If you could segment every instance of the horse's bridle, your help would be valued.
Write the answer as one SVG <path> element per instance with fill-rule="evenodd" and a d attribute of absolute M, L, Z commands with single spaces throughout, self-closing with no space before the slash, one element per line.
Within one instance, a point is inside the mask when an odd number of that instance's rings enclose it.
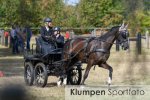
<path fill-rule="evenodd" d="M 124 41 L 119 41 L 116 43 L 112 43 L 105 40 L 101 39 L 99 37 L 93 40 L 96 40 L 107 43 L 113 45 L 113 44 L 117 45 L 121 44 L 125 42 L 128 42 L 128 39 L 122 40 Z M 100 48 L 97 48 L 97 46 L 94 47 L 96 48 L 89 53 L 93 52 L 97 52 L 110 53 L 110 51 L 102 48 L 98 49 Z M 119 33 L 119 35 L 122 35 L 124 33 Z"/>
<path fill-rule="evenodd" d="M 107 41 L 100 39 L 99 40 L 99 41 L 104 42 L 110 44 L 114 45 L 113 44 L 117 45 L 128 41 L 127 39 L 123 41 L 116 43 L 111 43 Z"/>

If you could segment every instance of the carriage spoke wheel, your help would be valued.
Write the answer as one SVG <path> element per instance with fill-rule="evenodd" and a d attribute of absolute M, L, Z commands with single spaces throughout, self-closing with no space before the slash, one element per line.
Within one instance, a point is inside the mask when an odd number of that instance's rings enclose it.
<path fill-rule="evenodd" d="M 35 68 L 34 76 L 35 78 L 35 82 L 36 86 L 41 87 L 45 87 L 47 83 L 48 78 L 47 69 L 46 71 L 46 66 L 42 63 L 38 63 Z"/>
<path fill-rule="evenodd" d="M 67 75 L 68 79 L 68 82 L 72 85 L 79 85 L 81 81 L 82 77 L 82 70 L 76 66 L 74 66 L 73 69 L 71 69 L 68 73 L 68 77 Z"/>
<path fill-rule="evenodd" d="M 24 71 L 24 78 L 26 85 L 30 86 L 33 85 L 34 79 L 34 72 L 33 65 L 29 62 L 25 62 Z"/>

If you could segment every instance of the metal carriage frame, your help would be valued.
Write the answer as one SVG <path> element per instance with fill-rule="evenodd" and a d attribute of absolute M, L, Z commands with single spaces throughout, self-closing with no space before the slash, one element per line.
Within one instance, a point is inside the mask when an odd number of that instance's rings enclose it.
<path fill-rule="evenodd" d="M 38 46 L 36 44 L 32 44 L 32 48 L 30 52 L 25 49 L 24 50 L 24 77 L 25 83 L 29 86 L 35 85 L 39 87 L 45 87 L 47 85 L 48 77 L 49 76 L 53 76 L 60 77 L 63 73 L 63 63 L 65 62 L 62 57 L 63 53 L 63 52 L 62 48 L 57 48 L 52 51 L 46 55 L 43 55 L 39 53 L 38 54 L 36 49 L 34 52 L 34 46 Z M 81 81 L 82 77 L 82 67 L 81 69 L 82 64 L 79 62 L 74 65 L 69 67 L 66 74 L 67 74 L 67 84 L 75 85 L 79 85 Z"/>

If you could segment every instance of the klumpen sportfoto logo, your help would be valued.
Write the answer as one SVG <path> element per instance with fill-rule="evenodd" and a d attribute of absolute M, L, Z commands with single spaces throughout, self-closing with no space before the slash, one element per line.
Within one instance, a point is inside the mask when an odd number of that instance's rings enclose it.
<path fill-rule="evenodd" d="M 119 99 L 124 100 L 141 100 L 141 99 L 145 100 L 149 100 L 150 98 L 150 86 L 109 86 L 111 87 L 105 86 L 92 87 L 80 86 L 67 86 L 65 89 L 65 99 L 68 100 L 88 100 L 86 99 L 91 100 L 98 100 L 98 98 L 101 98 L 101 100 L 121 100 Z"/>
<path fill-rule="evenodd" d="M 86 95 L 91 97 L 95 95 L 106 95 L 115 96 L 130 95 L 144 95 L 145 93 L 145 91 L 143 90 L 137 89 L 133 89 L 130 88 L 126 89 L 114 89 L 102 90 L 104 89 L 100 90 L 98 89 L 94 90 L 90 90 L 88 89 L 84 90 L 80 89 L 70 89 L 70 95 L 79 95 L 77 96 L 82 95 Z"/>

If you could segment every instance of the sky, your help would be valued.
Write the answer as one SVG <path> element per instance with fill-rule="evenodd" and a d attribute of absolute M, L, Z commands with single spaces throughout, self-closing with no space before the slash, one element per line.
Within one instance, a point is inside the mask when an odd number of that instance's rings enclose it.
<path fill-rule="evenodd" d="M 68 4 L 74 5 L 79 2 L 79 0 L 65 0 L 67 1 L 67 5 Z"/>

